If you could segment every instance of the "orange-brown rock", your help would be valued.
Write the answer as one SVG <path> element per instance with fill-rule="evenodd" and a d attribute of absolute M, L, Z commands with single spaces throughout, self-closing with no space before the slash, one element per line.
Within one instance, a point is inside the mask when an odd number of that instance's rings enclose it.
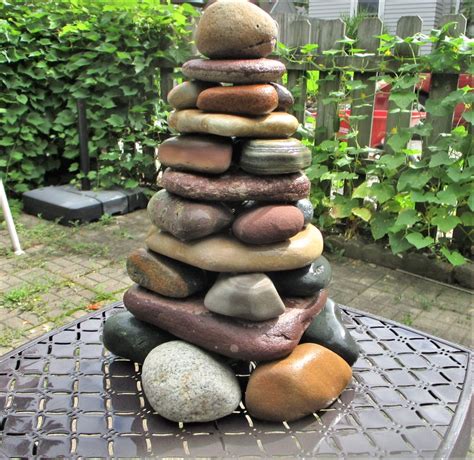
<path fill-rule="evenodd" d="M 246 389 L 245 402 L 247 409 L 251 415 L 262 420 L 275 421 L 289 421 L 296 420 L 331 405 L 347 386 L 352 377 L 352 370 L 345 360 L 327 348 L 311 343 L 306 343 L 297 346 L 290 355 L 282 359 L 259 365 L 251 375 Z"/>
<path fill-rule="evenodd" d="M 203 111 L 250 115 L 264 115 L 269 113 L 276 109 L 279 100 L 276 89 L 272 86 L 267 84 L 258 84 L 254 85 L 247 85 L 227 86 L 210 88 L 201 92 L 197 100 L 197 107 Z"/>

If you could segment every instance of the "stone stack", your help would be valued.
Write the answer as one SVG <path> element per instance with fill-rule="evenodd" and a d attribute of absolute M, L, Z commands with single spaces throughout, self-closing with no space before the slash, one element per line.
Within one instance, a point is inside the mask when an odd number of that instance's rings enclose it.
<path fill-rule="evenodd" d="M 277 82 L 286 70 L 281 62 L 265 58 L 275 48 L 277 25 L 268 14 L 253 4 L 242 0 L 219 0 L 206 9 L 196 30 L 196 47 L 207 59 L 195 59 L 183 64 L 183 73 L 189 80 L 175 87 L 167 98 L 174 109 L 169 118 L 169 126 L 180 134 L 163 142 L 159 148 L 159 160 L 166 168 L 159 183 L 163 188 L 149 201 L 148 212 L 153 226 L 146 240 L 147 249 L 138 249 L 129 256 L 127 266 L 130 277 L 136 284 L 124 294 L 124 303 L 128 312 L 111 317 L 105 324 L 103 340 L 107 348 L 119 355 L 144 363 L 142 377 L 145 394 L 157 413 L 171 420 L 185 422 L 209 421 L 230 414 L 241 401 L 241 390 L 231 366 L 235 360 L 258 363 L 246 387 L 245 402 L 249 414 L 267 420 L 294 420 L 330 405 L 351 380 L 351 366 L 357 358 L 357 347 L 342 324 L 334 303 L 326 297 L 332 268 L 322 255 L 323 241 L 320 231 L 311 224 L 313 208 L 309 200 L 310 182 L 301 170 L 311 165 L 311 154 L 307 147 L 292 136 L 298 127 L 298 121 L 287 112 L 293 102 L 291 94 Z"/>

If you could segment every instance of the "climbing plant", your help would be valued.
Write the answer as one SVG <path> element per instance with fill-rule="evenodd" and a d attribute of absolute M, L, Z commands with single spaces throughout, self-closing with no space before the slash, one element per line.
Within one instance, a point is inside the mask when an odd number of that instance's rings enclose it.
<path fill-rule="evenodd" d="M 163 59 L 182 61 L 189 52 L 189 18 L 197 14 L 189 4 L 177 5 L 150 0 L 112 0 L 105 2 L 90 0 L 47 0 L 41 1 L 7 0 L 0 3 L 0 172 L 10 193 L 17 194 L 46 183 L 65 182 L 80 178 L 76 100 L 83 99 L 86 103 L 90 136 L 89 149 L 93 165 L 90 178 L 95 187 L 108 187 L 117 184 L 127 187 L 152 184 L 154 180 L 154 148 L 166 129 L 166 105 L 158 98 L 159 66 Z"/>

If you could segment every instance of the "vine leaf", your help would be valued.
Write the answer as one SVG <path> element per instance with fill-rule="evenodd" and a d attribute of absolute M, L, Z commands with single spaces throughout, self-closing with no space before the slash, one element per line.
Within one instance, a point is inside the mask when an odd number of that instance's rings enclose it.
<path fill-rule="evenodd" d="M 424 237 L 421 233 L 417 232 L 412 232 L 414 233 L 409 233 L 406 237 L 407 241 L 418 249 L 421 249 L 429 246 L 434 243 L 434 239 L 433 238 L 428 236 Z"/>

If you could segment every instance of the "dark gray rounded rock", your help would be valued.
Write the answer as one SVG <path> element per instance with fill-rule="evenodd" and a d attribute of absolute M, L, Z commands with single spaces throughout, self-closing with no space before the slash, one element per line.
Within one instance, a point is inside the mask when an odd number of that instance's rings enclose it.
<path fill-rule="evenodd" d="M 284 296 L 297 297 L 304 297 L 311 296 L 320 290 L 328 286 L 331 280 L 332 274 L 332 270 L 329 261 L 323 256 L 319 256 L 312 264 L 298 269 L 285 271 L 269 272 L 267 274 L 272 280 L 279 293 Z"/>
<path fill-rule="evenodd" d="M 292 107 L 294 103 L 294 99 L 292 93 L 284 86 L 277 83 L 272 82 L 271 85 L 276 89 L 278 97 L 278 105 L 276 110 L 286 112 Z"/>
<path fill-rule="evenodd" d="M 344 325 L 342 321 L 340 310 L 332 299 L 328 299 L 324 308 L 312 321 L 310 325 L 304 333 L 300 343 L 315 343 L 324 346 L 340 356 L 351 366 L 357 361 L 360 352 L 360 348 Z"/>
<path fill-rule="evenodd" d="M 304 217 L 304 226 L 305 226 L 312 222 L 312 220 L 314 216 L 314 208 L 310 200 L 306 198 L 304 199 L 298 200 L 295 204 L 298 209 L 303 213 Z"/>
<path fill-rule="evenodd" d="M 127 311 L 112 316 L 107 319 L 103 328 L 102 340 L 104 345 L 109 351 L 118 356 L 129 359 L 138 363 L 143 363 L 148 353 L 159 345 L 176 339 L 173 335 L 157 327 L 141 321 L 135 318 L 131 313 Z"/>
<path fill-rule="evenodd" d="M 232 413 L 239 404 L 241 399 L 241 390 L 237 379 L 231 368 L 214 355 L 186 342 L 177 340 L 166 343 L 157 347 L 149 353 L 143 365 L 142 372 L 142 381 L 144 392 L 150 404 L 159 415 L 176 422 L 203 422 L 216 420 Z"/>

